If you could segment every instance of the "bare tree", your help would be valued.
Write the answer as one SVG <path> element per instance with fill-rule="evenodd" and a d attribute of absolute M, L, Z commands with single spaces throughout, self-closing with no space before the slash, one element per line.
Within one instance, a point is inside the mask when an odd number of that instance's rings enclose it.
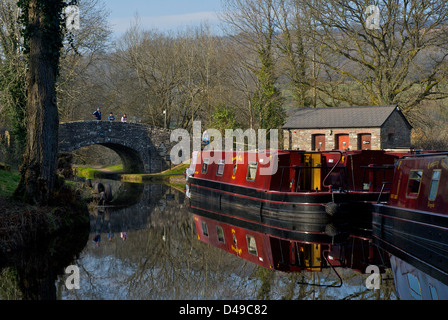
<path fill-rule="evenodd" d="M 90 91 L 96 91 L 96 95 L 100 91 L 97 86 L 100 81 L 100 77 L 97 78 L 98 66 L 105 63 L 104 56 L 110 47 L 110 37 L 112 33 L 107 19 L 109 14 L 102 0 L 84 0 L 79 3 L 80 17 L 80 29 L 70 31 L 70 42 L 66 40 L 62 49 L 60 65 L 60 72 L 57 85 L 58 108 L 61 121 L 78 120 L 85 119 L 84 109 L 93 110 L 91 105 L 95 93 Z M 93 86 L 95 90 L 90 90 Z M 108 103 L 108 100 L 102 102 Z M 101 95 L 101 99 L 105 98 Z"/>
<path fill-rule="evenodd" d="M 19 22 L 20 11 L 14 0 L 5 0 L 0 3 L 0 103 L 0 119 L 6 122 L 17 144 L 19 150 L 23 151 L 21 147 L 25 144 L 26 134 L 25 114 L 26 112 L 26 84 L 25 86 L 27 66 L 24 56 L 23 42 L 21 32 L 21 26 Z"/>
<path fill-rule="evenodd" d="M 322 44 L 326 55 L 332 55 L 333 59 L 319 59 L 333 85 L 321 86 L 320 90 L 339 102 L 353 104 L 400 104 L 404 111 L 409 111 L 423 100 L 442 99 L 447 98 L 447 92 L 442 85 L 448 76 L 446 65 L 448 54 L 448 1 L 442 0 L 414 1 L 390 0 L 374 1 L 356 0 L 358 1 L 332 0 L 328 1 L 315 0 L 304 2 L 321 33 L 315 33 L 315 41 Z"/>
<path fill-rule="evenodd" d="M 123 69 L 128 78 L 141 92 L 138 99 L 131 109 L 138 109 L 143 121 L 156 126 L 164 126 L 166 116 L 167 126 L 173 121 L 177 127 L 192 128 L 192 119 L 200 119 L 206 122 L 212 112 L 216 99 L 220 94 L 222 69 L 220 65 L 221 58 L 219 53 L 220 47 L 220 41 L 212 35 L 207 25 L 202 25 L 196 28 L 187 29 L 176 32 L 163 33 L 157 30 L 142 30 L 137 21 L 117 44 L 114 55 L 114 65 Z"/>
<path fill-rule="evenodd" d="M 247 58 L 246 65 L 249 71 L 257 75 L 257 88 L 252 97 L 251 102 L 257 110 L 258 126 L 266 129 L 277 128 L 283 124 L 284 120 L 283 101 L 279 90 L 276 86 L 277 75 L 275 71 L 275 64 L 274 39 L 277 31 L 273 0 L 226 0 L 224 3 L 224 10 L 220 18 L 227 24 L 229 34 L 234 41 L 254 53 Z"/>

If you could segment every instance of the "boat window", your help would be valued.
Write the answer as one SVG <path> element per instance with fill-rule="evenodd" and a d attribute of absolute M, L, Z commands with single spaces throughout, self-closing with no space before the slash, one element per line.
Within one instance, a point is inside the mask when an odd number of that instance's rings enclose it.
<path fill-rule="evenodd" d="M 202 231 L 203 235 L 208 237 L 209 236 L 208 229 L 207 225 L 205 221 L 203 221 L 201 222 L 202 226 Z"/>
<path fill-rule="evenodd" d="M 221 226 L 217 226 L 217 231 L 218 241 L 222 243 L 225 243 L 225 240 L 223 228 Z"/>
<path fill-rule="evenodd" d="M 411 197 L 417 197 L 419 193 L 421 183 L 421 179 L 423 174 L 423 170 L 411 170 L 410 173 L 409 178 L 407 191 L 407 195 Z"/>
<path fill-rule="evenodd" d="M 257 256 L 257 250 L 256 241 L 254 237 L 249 235 L 246 235 L 246 236 L 248 251 L 251 254 Z"/>
<path fill-rule="evenodd" d="M 432 179 L 431 183 L 429 196 L 428 200 L 433 201 L 436 199 L 439 183 L 441 174 L 441 170 L 434 170 L 433 172 Z"/>
<path fill-rule="evenodd" d="M 410 273 L 407 274 L 409 289 L 410 289 L 410 293 L 413 298 L 417 300 L 421 300 L 422 299 L 422 295 L 420 285 L 418 278 L 414 275 Z"/>
<path fill-rule="evenodd" d="M 208 169 L 209 159 L 203 159 L 203 162 L 201 172 L 202 174 L 206 174 Z"/>
<path fill-rule="evenodd" d="M 224 171 L 225 163 L 225 161 L 223 160 L 219 160 L 216 174 L 218 176 L 222 176 Z"/>
<path fill-rule="evenodd" d="M 247 180 L 254 181 L 256 177 L 258 163 L 256 162 L 249 162 L 249 164 L 247 174 Z"/>
<path fill-rule="evenodd" d="M 429 287 L 429 289 L 432 301 L 433 300 L 439 300 L 437 290 L 434 286 L 430 284 Z"/>

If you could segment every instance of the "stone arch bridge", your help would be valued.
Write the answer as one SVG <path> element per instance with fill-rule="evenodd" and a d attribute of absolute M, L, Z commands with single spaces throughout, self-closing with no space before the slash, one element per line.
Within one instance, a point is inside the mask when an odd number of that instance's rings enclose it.
<path fill-rule="evenodd" d="M 128 173 L 155 173 L 168 169 L 170 165 L 168 157 L 171 149 L 174 144 L 170 142 L 170 130 L 141 124 L 104 121 L 95 121 L 81 121 L 61 123 L 59 127 L 59 152 L 71 152 L 83 147 L 94 145 L 101 145 L 113 150 L 118 154 L 122 161 L 124 171 Z"/>

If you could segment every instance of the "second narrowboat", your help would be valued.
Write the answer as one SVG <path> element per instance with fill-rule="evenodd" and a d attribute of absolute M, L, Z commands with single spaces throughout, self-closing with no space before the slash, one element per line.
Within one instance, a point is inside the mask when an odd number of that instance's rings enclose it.
<path fill-rule="evenodd" d="M 448 153 L 440 152 L 405 156 L 398 160 L 388 201 L 375 204 L 372 219 L 373 235 L 384 249 L 399 257 L 405 254 L 407 260 L 418 267 L 427 270 L 428 275 L 444 282 L 448 283 L 448 230 Z"/>

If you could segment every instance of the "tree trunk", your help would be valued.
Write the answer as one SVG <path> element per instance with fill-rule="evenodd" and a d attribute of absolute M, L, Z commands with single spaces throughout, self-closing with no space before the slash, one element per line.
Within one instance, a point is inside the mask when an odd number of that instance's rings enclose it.
<path fill-rule="evenodd" d="M 25 201 L 37 204 L 46 204 L 50 199 L 54 191 L 56 178 L 58 143 L 58 128 L 59 122 L 55 91 L 56 77 L 56 65 L 49 59 L 51 47 L 46 43 L 49 38 L 45 36 L 44 25 L 44 15 L 38 6 L 38 0 L 31 0 L 28 13 L 30 27 L 34 31 L 29 38 L 29 64 L 28 79 L 27 128 L 28 126 L 26 148 L 24 156 L 24 161 L 21 167 L 21 180 L 15 194 L 19 196 Z"/>

